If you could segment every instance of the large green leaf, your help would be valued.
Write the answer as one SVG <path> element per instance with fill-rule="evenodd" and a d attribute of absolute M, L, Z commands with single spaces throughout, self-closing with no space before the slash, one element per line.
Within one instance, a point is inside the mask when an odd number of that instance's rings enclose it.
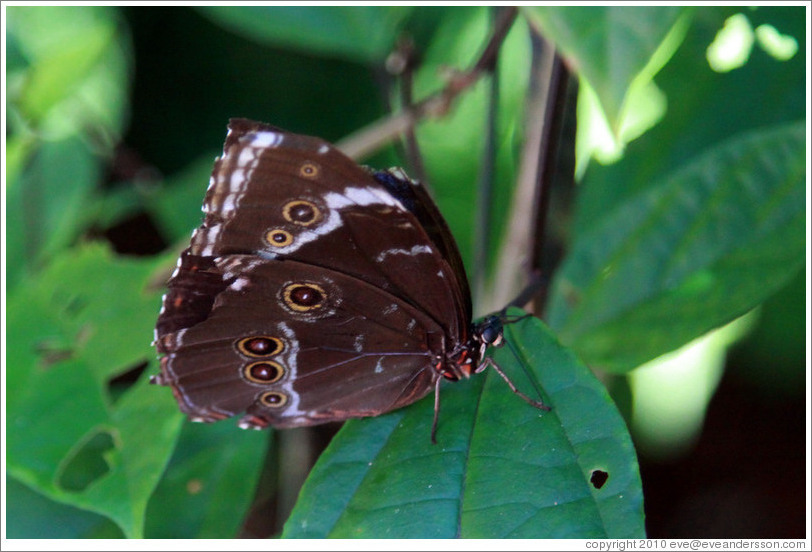
<path fill-rule="evenodd" d="M 754 131 L 719 144 L 680 169 L 665 175 L 651 188 L 624 201 L 578 237 L 557 278 L 549 313 L 550 324 L 588 363 L 619 372 L 629 370 L 747 312 L 785 284 L 803 266 L 805 242 L 805 125 L 803 121 Z"/>
<path fill-rule="evenodd" d="M 407 6 L 270 7 L 240 6 L 236 7 L 212 7 L 200 8 L 203 14 L 241 34 L 259 41 L 278 46 L 284 46 L 331 57 L 337 56 L 360 62 L 381 63 L 393 48 L 399 25 L 412 9 Z"/>
<path fill-rule="evenodd" d="M 140 536 L 145 507 L 174 446 L 182 417 L 169 393 L 157 393 L 144 376 L 122 394 L 111 393 L 110 380 L 125 370 L 154 357 L 150 343 L 159 294 L 146 288 L 157 264 L 153 261 L 135 261 L 116 258 L 102 246 L 89 246 L 61 255 L 41 274 L 10 294 L 8 307 L 7 434 L 7 457 L 9 474 L 52 499 L 102 514 L 114 520 L 128 536 Z"/>
<path fill-rule="evenodd" d="M 348 422 L 321 457 L 303 489 L 282 536 L 292 538 L 355 537 L 404 538 L 461 537 L 465 538 L 636 537 L 644 536 L 641 488 L 634 451 L 625 425 L 600 382 L 534 318 L 507 327 L 506 337 L 515 348 L 516 357 L 508 347 L 498 352 L 496 360 L 523 390 L 539 389 L 552 410 L 544 414 L 512 394 L 503 380 L 491 370 L 469 381 L 443 387 L 437 446 L 429 442 L 433 402 L 427 398 L 412 407 L 375 418 Z M 591 483 L 598 471 L 609 475 L 604 486 Z M 522 374 L 521 365 L 529 367 L 529 378 Z"/>

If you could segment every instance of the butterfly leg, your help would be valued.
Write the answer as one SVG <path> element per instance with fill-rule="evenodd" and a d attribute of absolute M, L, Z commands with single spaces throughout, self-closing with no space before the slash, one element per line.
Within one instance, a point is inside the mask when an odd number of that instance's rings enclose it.
<path fill-rule="evenodd" d="M 432 444 L 437 444 L 436 437 L 436 433 L 438 424 L 440 404 L 440 386 L 442 379 L 438 377 L 435 386 L 434 416 L 431 432 L 431 440 Z"/>
<path fill-rule="evenodd" d="M 479 372 L 490 366 L 497 372 L 508 385 L 512 392 L 516 394 L 532 406 L 544 411 L 548 411 L 552 409 L 541 401 L 530 398 L 519 390 L 510 379 L 494 361 L 491 357 L 486 357 L 479 366 L 476 371 Z"/>

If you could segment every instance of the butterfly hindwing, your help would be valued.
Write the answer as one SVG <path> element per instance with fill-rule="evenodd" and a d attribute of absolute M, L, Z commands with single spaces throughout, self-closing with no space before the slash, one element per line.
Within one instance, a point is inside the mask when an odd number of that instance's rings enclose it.
<path fill-rule="evenodd" d="M 442 341 L 443 330 L 424 314 L 387 293 L 345 274 L 292 261 L 265 262 L 248 256 L 224 256 L 214 265 L 228 286 L 216 296 L 204 321 L 161 337 L 158 347 L 166 353 L 162 360 L 163 382 L 172 385 L 183 410 L 193 417 L 209 421 L 247 412 L 261 420 L 254 423 L 284 427 L 359 417 L 393 409 L 420 398 L 431 389 L 436 376 L 431 366 L 436 360 L 428 345 Z M 187 288 L 207 273 L 183 270 L 175 278 Z M 270 343 L 258 354 L 250 348 L 250 339 L 260 339 Z M 262 399 L 271 392 L 276 404 Z"/>

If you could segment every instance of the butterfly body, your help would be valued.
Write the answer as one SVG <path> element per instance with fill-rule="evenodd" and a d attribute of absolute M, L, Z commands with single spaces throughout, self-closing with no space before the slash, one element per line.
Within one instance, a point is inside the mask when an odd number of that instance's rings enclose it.
<path fill-rule="evenodd" d="M 321 139 L 297 135 L 244 119 L 232 119 L 222 155 L 216 162 L 203 207 L 205 218 L 178 261 L 156 325 L 156 347 L 161 357 L 161 373 L 152 381 L 171 387 L 181 409 L 194 420 L 209 422 L 242 414 L 241 427 L 292 427 L 377 415 L 415 402 L 437 387 L 439 379 L 459 380 L 477 371 L 487 346 L 501 338 L 492 321 L 472 324 L 469 288 L 458 249 L 442 217 L 424 188 L 396 170 L 375 172 L 362 168 Z"/>

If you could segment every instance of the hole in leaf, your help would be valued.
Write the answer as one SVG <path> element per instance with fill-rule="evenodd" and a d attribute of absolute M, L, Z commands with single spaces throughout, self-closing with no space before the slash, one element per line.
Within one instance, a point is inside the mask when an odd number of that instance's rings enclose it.
<path fill-rule="evenodd" d="M 149 364 L 146 360 L 128 369 L 116 376 L 108 380 L 107 386 L 110 398 L 114 404 L 135 384 Z"/>
<path fill-rule="evenodd" d="M 35 344 L 34 349 L 39 358 L 38 367 L 43 370 L 49 369 L 62 362 L 76 357 L 78 352 L 85 344 L 91 335 L 90 327 L 85 326 L 80 329 L 75 338 L 71 339 L 67 337 L 48 337 L 43 339 Z"/>
<path fill-rule="evenodd" d="M 82 491 L 95 481 L 110 471 L 110 467 L 105 458 L 106 454 L 115 448 L 113 437 L 108 431 L 99 431 L 73 452 L 72 457 L 67 461 L 57 483 L 66 490 L 77 492 Z"/>
<path fill-rule="evenodd" d="M 607 472 L 600 470 L 594 470 L 591 475 L 590 480 L 591 484 L 597 489 L 602 488 L 608 479 L 609 475 Z"/>

